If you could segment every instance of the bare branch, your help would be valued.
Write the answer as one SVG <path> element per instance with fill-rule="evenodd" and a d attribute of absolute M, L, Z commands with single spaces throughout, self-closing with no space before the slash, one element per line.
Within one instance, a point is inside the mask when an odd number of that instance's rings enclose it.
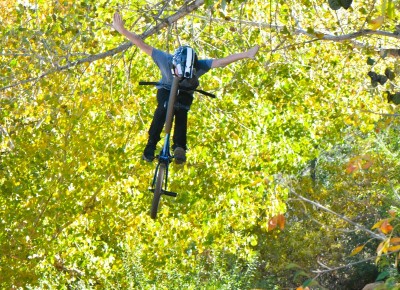
<path fill-rule="evenodd" d="M 317 207 L 329 213 L 338 217 L 343 220 L 352 225 L 357 229 L 359 230 L 367 233 L 374 238 L 378 239 L 379 240 L 384 240 L 386 236 L 380 235 L 378 234 L 353 221 L 347 217 L 338 213 L 335 212 L 322 205 L 321 204 L 306 198 L 303 196 L 297 193 L 292 189 L 290 189 L 291 193 L 298 197 L 300 199 Z"/>
<path fill-rule="evenodd" d="M 400 117 L 400 114 L 396 114 L 382 113 L 376 112 L 369 110 L 362 110 L 360 111 L 374 114 L 379 115 L 386 117 Z"/>
<path fill-rule="evenodd" d="M 364 36 L 375 35 L 387 37 L 396 39 L 400 39 L 400 34 L 395 32 L 391 32 L 376 30 L 366 29 L 362 29 L 356 32 L 340 35 L 333 35 L 329 33 L 322 31 L 314 31 L 314 33 L 310 33 L 298 26 L 291 32 L 296 35 L 304 35 L 311 38 L 315 41 L 319 40 L 323 40 L 337 42 L 343 42 L 347 41 L 354 45 L 355 47 L 360 48 L 366 48 L 370 45 L 354 40 Z M 262 22 L 244 21 L 246 20 L 229 19 L 229 20 L 213 18 L 212 21 L 217 22 L 228 22 L 239 23 L 245 25 L 268 29 L 273 30 L 280 32 L 286 29 L 284 25 L 273 25 L 268 23 Z M 400 49 L 394 48 L 378 48 L 375 47 L 371 48 L 378 52 L 382 55 L 386 54 L 390 56 L 396 57 L 400 57 Z M 194 16 L 201 19 L 211 20 L 205 17 L 199 16 Z"/>
<path fill-rule="evenodd" d="M 132 46 L 132 43 L 126 42 L 115 48 L 102 53 L 92 55 L 67 64 L 63 66 L 59 66 L 47 71 L 43 73 L 38 76 L 19 81 L 4 87 L 0 88 L 0 92 L 1 91 L 21 85 L 35 81 L 37 81 L 45 77 L 54 73 L 66 70 L 81 64 L 87 63 L 91 63 L 95 61 L 109 57 L 126 50 Z M 185 16 L 195 10 L 199 7 L 204 4 L 204 0 L 195 0 L 189 4 L 189 0 L 174 14 L 164 19 L 162 19 L 160 23 L 140 35 L 142 39 L 146 38 L 169 26 Z"/>
<path fill-rule="evenodd" d="M 373 256 L 362 260 L 346 264 L 346 265 L 336 267 L 332 268 L 327 267 L 326 265 L 322 265 L 318 262 L 319 264 L 325 268 L 327 268 L 324 270 L 313 270 L 312 272 L 320 274 L 322 274 L 339 270 L 347 268 L 363 263 L 368 262 L 377 258 L 377 256 Z"/>

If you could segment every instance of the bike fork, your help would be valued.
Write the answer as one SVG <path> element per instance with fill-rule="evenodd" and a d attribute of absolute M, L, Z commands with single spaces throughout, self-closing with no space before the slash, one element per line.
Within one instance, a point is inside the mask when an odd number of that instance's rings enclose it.
<path fill-rule="evenodd" d="M 153 177 L 152 187 L 152 191 L 154 190 L 158 173 L 160 166 L 160 164 L 164 163 L 166 165 L 165 168 L 166 169 L 165 174 L 162 191 L 161 193 L 169 196 L 176 197 L 178 193 L 167 191 L 168 178 L 169 172 L 169 165 L 171 161 L 170 149 L 170 141 L 169 143 L 170 138 L 170 134 L 165 135 L 165 140 L 163 148 L 158 158 L 159 161 L 156 167 L 155 173 Z"/>

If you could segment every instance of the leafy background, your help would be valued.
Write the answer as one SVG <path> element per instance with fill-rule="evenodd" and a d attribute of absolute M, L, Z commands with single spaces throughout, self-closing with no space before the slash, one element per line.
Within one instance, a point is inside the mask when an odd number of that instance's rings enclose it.
<path fill-rule="evenodd" d="M 395 49 L 399 38 L 396 28 L 399 1 L 355 1 L 347 10 L 330 1 L 217 1 L 122 1 L 104 0 L 61 1 L 0 1 L 1 40 L 0 69 L 0 286 L 5 289 L 128 289 L 173 289 L 177 288 L 244 289 L 250 288 L 277 289 L 299 288 L 358 289 L 379 277 L 389 287 L 398 280 L 396 253 L 375 259 L 379 242 L 397 234 L 396 229 L 370 228 L 378 221 L 389 217 L 388 210 L 395 216 L 399 205 L 399 125 L 397 105 L 387 100 L 387 91 L 394 95 L 398 89 L 396 78 L 381 84 L 374 84 L 368 76 L 370 70 L 382 75 L 387 67 L 396 74 L 400 71 Z M 197 94 L 189 116 L 189 148 L 187 165 L 172 167 L 169 188 L 179 193 L 177 199 L 163 198 L 158 220 L 154 221 L 148 216 L 152 195 L 148 190 L 155 166 L 140 160 L 155 105 L 155 88 L 137 86 L 140 80 L 157 80 L 160 74 L 151 59 L 133 47 L 128 48 L 122 37 L 109 26 L 116 10 L 122 14 L 128 28 L 144 37 L 152 46 L 171 52 L 181 43 L 194 46 L 201 58 L 219 58 L 259 44 L 261 48 L 255 60 L 244 60 L 202 76 L 202 88 L 216 94 L 216 101 Z M 196 8 L 190 13 L 182 13 L 178 21 L 147 35 L 157 24 L 194 3 Z M 368 243 L 358 255 L 350 255 L 355 247 Z"/>

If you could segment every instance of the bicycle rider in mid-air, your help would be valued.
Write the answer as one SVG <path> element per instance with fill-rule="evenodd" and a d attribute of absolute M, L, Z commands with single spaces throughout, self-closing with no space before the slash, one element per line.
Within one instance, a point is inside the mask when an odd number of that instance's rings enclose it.
<path fill-rule="evenodd" d="M 193 94 L 199 83 L 197 79 L 211 69 L 225 66 L 236 61 L 247 58 L 253 59 L 260 48 L 257 44 L 248 50 L 240 53 L 236 53 L 223 58 L 215 59 L 206 59 L 198 60 L 196 53 L 190 46 L 180 46 L 172 55 L 148 45 L 136 34 L 125 29 L 122 18 L 119 13 L 115 12 L 112 27 L 117 31 L 128 39 L 136 46 L 145 53 L 149 55 L 157 65 L 161 72 L 162 77 L 157 86 L 157 105 L 149 131 L 149 138 L 142 157 L 145 161 L 152 162 L 154 158 L 154 154 L 165 122 L 167 106 L 165 105 L 168 101 L 172 82 L 175 75 L 180 75 L 183 67 L 190 66 L 186 71 L 191 71 L 190 75 L 186 76 L 179 85 L 179 91 L 174 112 L 175 120 L 173 143 L 172 148 L 174 151 L 175 162 L 180 165 L 186 161 L 187 139 L 187 115 L 193 100 Z"/>

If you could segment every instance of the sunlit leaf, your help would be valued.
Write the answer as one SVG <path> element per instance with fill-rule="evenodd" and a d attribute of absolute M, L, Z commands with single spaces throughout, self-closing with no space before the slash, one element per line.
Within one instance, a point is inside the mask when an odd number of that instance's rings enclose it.
<path fill-rule="evenodd" d="M 377 222 L 376 222 L 371 229 L 375 229 L 380 227 L 384 222 L 386 220 L 381 220 Z"/>
<path fill-rule="evenodd" d="M 379 257 L 382 253 L 386 253 L 387 251 L 387 241 L 382 241 L 378 246 L 376 251 Z"/>
<path fill-rule="evenodd" d="M 384 22 L 384 16 L 379 16 L 373 19 L 368 22 L 370 26 L 370 27 L 372 30 L 376 30 L 381 27 Z"/>
<path fill-rule="evenodd" d="M 390 239 L 390 244 L 395 245 L 396 244 L 400 244 L 400 237 L 395 237 Z"/>
<path fill-rule="evenodd" d="M 357 254 L 361 251 L 362 251 L 362 250 L 365 246 L 366 245 L 362 245 L 357 247 L 351 252 L 350 256 L 353 256 Z"/>
<path fill-rule="evenodd" d="M 400 245 L 395 245 L 397 246 L 392 246 L 387 248 L 387 251 L 390 252 L 398 252 L 400 249 Z"/>

